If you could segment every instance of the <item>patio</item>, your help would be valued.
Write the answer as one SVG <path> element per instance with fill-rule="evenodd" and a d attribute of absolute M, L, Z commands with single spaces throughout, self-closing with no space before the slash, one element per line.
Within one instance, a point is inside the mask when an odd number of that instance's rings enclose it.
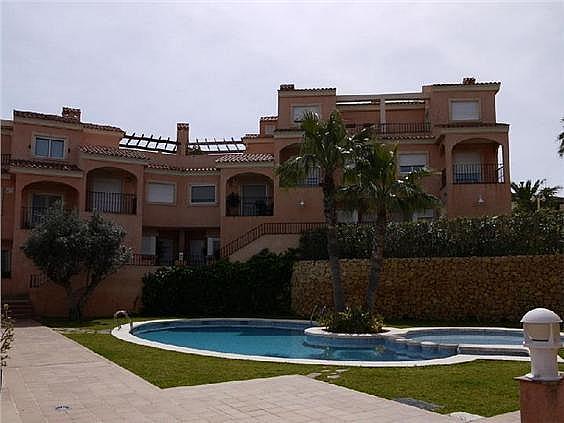
<path fill-rule="evenodd" d="M 5 375 L 5 384 L 2 393 L 2 422 L 67 422 L 133 421 L 138 422 L 191 422 L 249 421 L 280 422 L 350 421 L 359 422 L 460 422 L 460 420 L 322 382 L 303 376 L 282 376 L 273 378 L 195 386 L 161 389 L 46 327 L 31 323 L 16 329 L 16 339 Z M 484 422 L 519 422 L 518 412 L 479 421 Z"/>

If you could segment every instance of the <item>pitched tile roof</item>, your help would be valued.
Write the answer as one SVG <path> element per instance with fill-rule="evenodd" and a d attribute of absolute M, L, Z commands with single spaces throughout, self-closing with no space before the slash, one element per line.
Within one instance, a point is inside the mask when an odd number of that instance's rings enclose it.
<path fill-rule="evenodd" d="M 458 83 L 437 83 L 431 85 L 433 86 L 457 86 L 462 85 L 466 86 L 485 85 L 501 84 L 501 82 L 497 81 L 492 81 L 488 82 L 475 82 L 470 84 Z"/>
<path fill-rule="evenodd" d="M 38 169 L 50 169 L 66 171 L 82 171 L 79 167 L 74 164 L 67 163 L 63 162 L 49 161 L 40 161 L 20 159 L 12 159 L 9 164 L 13 167 L 29 168 Z"/>
<path fill-rule="evenodd" d="M 218 170 L 214 167 L 203 167 L 195 168 L 176 166 L 171 165 L 163 163 L 151 162 L 147 164 L 147 168 L 154 169 L 167 170 L 183 172 L 213 172 Z"/>
<path fill-rule="evenodd" d="M 438 127 L 449 128 L 455 128 L 476 127 L 502 127 L 509 126 L 509 124 L 503 123 L 493 123 L 473 122 L 459 122 L 455 123 L 443 124 L 439 124 L 435 125 Z"/>
<path fill-rule="evenodd" d="M 259 120 L 264 121 L 274 121 L 278 119 L 278 116 L 264 116 L 259 118 L 261 119 Z"/>
<path fill-rule="evenodd" d="M 147 156 L 141 152 L 134 150 L 120 148 L 107 146 L 95 145 L 80 145 L 80 151 L 88 154 L 108 156 L 142 160 L 148 160 Z"/>
<path fill-rule="evenodd" d="M 106 131 L 125 132 L 120 128 L 108 125 L 103 125 L 91 123 L 84 122 L 80 122 L 73 118 L 69 117 L 65 117 L 56 115 L 33 112 L 29 111 L 22 111 L 14 110 L 14 117 L 37 119 L 47 120 L 80 125 L 84 128 L 102 130 Z"/>
<path fill-rule="evenodd" d="M 386 136 L 382 136 L 382 139 L 387 140 L 425 140 L 432 139 L 436 138 L 432 135 L 390 135 Z"/>
<path fill-rule="evenodd" d="M 242 163 L 265 162 L 270 162 L 274 161 L 274 156 L 271 154 L 264 154 L 230 154 L 222 156 L 216 160 L 216 163 Z"/>

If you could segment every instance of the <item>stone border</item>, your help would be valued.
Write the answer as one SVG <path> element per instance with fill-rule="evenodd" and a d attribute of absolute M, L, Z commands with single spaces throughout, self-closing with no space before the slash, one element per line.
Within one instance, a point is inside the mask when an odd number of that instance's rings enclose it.
<path fill-rule="evenodd" d="M 500 355 L 490 355 L 458 354 L 450 357 L 437 359 L 404 361 L 348 361 L 301 359 L 260 356 L 227 353 L 183 347 L 142 339 L 129 332 L 128 325 L 122 325 L 121 328 L 116 327 L 112 330 L 111 334 L 118 339 L 140 345 L 158 348 L 166 350 L 213 357 L 231 359 L 298 364 L 306 364 L 359 367 L 412 367 L 453 364 L 469 362 L 480 359 L 489 360 L 518 361 L 530 361 L 529 357 Z M 292 325 L 301 324 L 310 324 L 310 321 L 300 320 L 266 319 L 255 319 L 237 318 L 231 319 L 220 318 L 216 319 L 164 319 L 133 323 L 133 332 L 138 328 L 147 323 L 184 323 L 188 322 L 192 325 L 199 325 L 208 326 L 212 323 L 225 322 L 232 322 L 236 323 L 246 322 L 246 326 L 252 321 L 267 327 L 267 323 L 288 323 Z M 394 329 L 392 333 L 404 331 L 406 332 L 410 329 Z M 180 324 L 175 327 L 183 326 Z"/>

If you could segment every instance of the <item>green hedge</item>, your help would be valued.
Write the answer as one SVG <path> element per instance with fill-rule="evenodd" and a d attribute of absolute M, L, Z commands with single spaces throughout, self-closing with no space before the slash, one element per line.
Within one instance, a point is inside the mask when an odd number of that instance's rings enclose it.
<path fill-rule="evenodd" d="M 544 210 L 531 214 L 520 214 L 509 216 L 474 218 L 442 219 L 434 221 L 390 223 L 386 233 L 385 256 L 396 258 L 421 257 L 449 257 L 527 255 L 564 253 L 563 233 L 564 229 L 564 213 Z M 368 258 L 371 252 L 374 227 L 367 224 L 358 225 L 346 224 L 338 227 L 338 239 L 341 258 Z M 325 229 L 317 229 L 301 235 L 299 253 L 301 259 L 312 260 L 327 259 L 326 238 Z"/>
<path fill-rule="evenodd" d="M 231 316 L 290 315 L 290 283 L 295 254 L 291 252 L 283 255 L 273 254 L 265 250 L 244 263 L 221 261 L 213 265 L 197 267 L 168 267 L 159 269 L 154 273 L 146 275 L 143 280 L 142 300 L 144 314 L 159 315 L 210 316 L 218 317 Z"/>

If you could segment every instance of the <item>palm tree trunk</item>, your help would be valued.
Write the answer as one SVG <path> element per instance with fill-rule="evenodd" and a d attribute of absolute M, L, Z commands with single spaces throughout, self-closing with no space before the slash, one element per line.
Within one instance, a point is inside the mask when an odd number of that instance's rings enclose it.
<path fill-rule="evenodd" d="M 365 306 L 367 311 L 372 314 L 374 310 L 375 294 L 380 282 L 383 265 L 384 242 L 387 220 L 387 216 L 385 210 L 378 210 L 377 214 L 373 244 L 373 246 L 370 261 L 370 268 L 369 279 L 366 294 L 366 302 Z"/>
<path fill-rule="evenodd" d="M 324 185 L 324 212 L 327 225 L 327 249 L 330 269 L 332 278 L 334 307 L 336 312 L 344 311 L 345 307 L 344 300 L 344 295 L 342 286 L 337 237 L 337 218 L 333 185 L 332 180 Z"/>

